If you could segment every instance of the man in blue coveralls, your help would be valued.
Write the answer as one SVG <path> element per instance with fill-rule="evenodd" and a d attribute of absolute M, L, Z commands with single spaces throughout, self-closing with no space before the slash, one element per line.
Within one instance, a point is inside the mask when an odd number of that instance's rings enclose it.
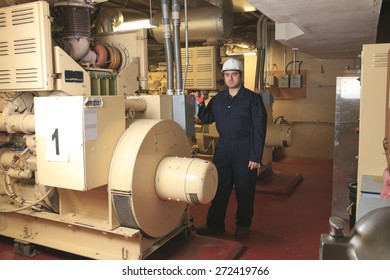
<path fill-rule="evenodd" d="M 227 89 L 219 92 L 216 96 L 211 99 L 206 107 L 203 101 L 203 96 L 198 97 L 199 109 L 198 116 L 203 123 L 208 124 L 215 122 L 219 137 L 214 153 L 213 161 L 218 171 L 218 189 L 208 211 L 206 225 L 197 229 L 197 234 L 206 235 L 225 232 L 225 218 L 230 196 L 234 185 L 237 204 L 235 238 L 239 239 L 246 238 L 249 234 L 254 212 L 254 200 L 256 185 L 257 169 L 261 167 L 261 163 L 266 134 L 267 115 L 261 95 L 253 92 L 243 86 L 243 69 L 242 64 L 238 59 L 228 58 L 223 65 L 222 71 Z"/>

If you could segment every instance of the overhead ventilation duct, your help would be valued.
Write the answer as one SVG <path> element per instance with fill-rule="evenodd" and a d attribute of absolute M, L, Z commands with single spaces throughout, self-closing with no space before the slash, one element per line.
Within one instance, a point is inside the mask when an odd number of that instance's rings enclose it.
<path fill-rule="evenodd" d="M 213 42 L 229 39 L 232 33 L 234 25 L 233 24 L 233 14 L 225 12 L 216 7 L 209 7 L 206 9 L 202 7 L 200 8 L 196 8 L 188 9 L 188 28 L 190 31 L 188 34 L 188 40 L 192 42 L 200 42 L 204 41 Z M 164 43 L 163 26 L 161 25 L 151 30 L 153 38 L 160 43 Z M 184 42 L 185 37 L 185 26 L 181 24 L 180 33 L 181 42 Z M 154 16 L 161 22 L 161 13 L 159 13 Z M 180 17 L 182 22 L 184 21 L 184 14 L 182 13 Z"/>
<path fill-rule="evenodd" d="M 294 38 L 298 37 L 304 34 L 304 32 L 293 23 L 275 23 L 275 40 L 285 45 L 290 46 L 289 41 L 290 40 Z"/>
<path fill-rule="evenodd" d="M 105 33 L 110 32 L 114 32 L 114 27 L 117 27 L 121 25 L 124 21 L 124 17 L 122 13 L 117 9 L 113 9 L 103 8 L 97 17 L 95 29 L 97 34 Z"/>

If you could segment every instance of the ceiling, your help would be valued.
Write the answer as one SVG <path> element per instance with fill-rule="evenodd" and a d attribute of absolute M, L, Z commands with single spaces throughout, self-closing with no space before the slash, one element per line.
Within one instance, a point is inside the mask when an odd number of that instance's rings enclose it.
<path fill-rule="evenodd" d="M 280 24 L 281 28 L 286 27 L 295 27 L 302 31 L 302 35 L 290 38 L 288 32 L 279 36 L 281 42 L 310 54 L 320 57 L 355 57 L 361 50 L 363 44 L 376 43 L 377 29 L 381 8 L 382 0 L 317 0 L 313 1 L 303 0 L 247 0 L 254 6 L 268 17 L 272 19 L 277 25 Z M 292 36 L 295 36 L 292 30 Z"/>
<path fill-rule="evenodd" d="M 233 14 L 234 24 L 232 36 L 256 42 L 256 30 L 258 17 L 262 14 L 268 17 L 275 31 L 275 38 L 283 44 L 320 58 L 356 58 L 360 53 L 363 44 L 376 43 L 378 35 L 382 42 L 390 42 L 388 35 L 380 37 L 378 22 L 385 22 L 386 26 L 381 34 L 389 34 L 389 20 L 382 20 L 386 16 L 381 17 L 381 13 L 390 18 L 381 8 L 389 6 L 390 0 L 268 0 L 187 0 L 187 8 L 202 7 L 206 9 L 212 6 L 217 7 Z M 118 8 L 133 14 L 139 13 L 148 16 L 150 12 L 150 3 L 154 14 L 161 11 L 161 0 L 92 0 L 106 6 Z M 31 0 L 2 0 L 0 6 L 18 3 L 31 2 Z M 53 3 L 56 0 L 48 0 Z"/>
<path fill-rule="evenodd" d="M 363 44 L 376 43 L 378 24 L 381 12 L 382 2 L 390 2 L 389 0 L 271 0 L 224 0 L 187 0 L 188 7 L 202 7 L 206 8 L 212 5 L 234 14 L 234 36 L 256 41 L 256 23 L 260 14 L 267 16 L 275 27 L 275 38 L 281 43 L 320 58 L 355 58 L 360 54 Z M 112 5 L 119 5 L 148 12 L 149 4 L 152 3 L 153 11 L 161 10 L 160 0 L 147 1 L 137 0 L 110 0 Z"/>

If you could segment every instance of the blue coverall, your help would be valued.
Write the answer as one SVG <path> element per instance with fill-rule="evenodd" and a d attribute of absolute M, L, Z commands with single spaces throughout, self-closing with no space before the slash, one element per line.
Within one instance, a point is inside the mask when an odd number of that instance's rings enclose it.
<path fill-rule="evenodd" d="M 236 95 L 232 98 L 229 94 L 228 89 L 220 92 L 214 97 L 210 101 L 206 107 L 203 103 L 199 105 L 199 109 L 198 116 L 203 123 L 208 124 L 215 122 L 219 136 L 214 153 L 213 160 L 218 172 L 218 186 L 216 194 L 209 208 L 207 218 L 207 225 L 210 229 L 219 230 L 225 230 L 225 218 L 230 196 L 234 185 L 237 203 L 236 220 L 236 226 L 246 227 L 249 228 L 251 224 L 254 211 L 254 200 L 256 184 L 257 169 L 249 170 L 248 165 L 249 161 L 261 163 L 266 134 L 267 116 L 263 101 L 261 95 L 255 93 L 242 86 Z"/>

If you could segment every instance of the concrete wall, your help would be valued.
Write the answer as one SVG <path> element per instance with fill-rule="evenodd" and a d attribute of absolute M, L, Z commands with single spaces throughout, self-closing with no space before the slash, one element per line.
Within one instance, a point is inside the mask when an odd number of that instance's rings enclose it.
<path fill-rule="evenodd" d="M 297 99 L 276 99 L 273 105 L 273 120 L 279 116 L 283 116 L 285 120 L 291 122 L 293 129 L 293 142 L 291 146 L 283 149 L 283 154 L 288 157 L 310 158 L 317 159 L 333 159 L 334 129 L 335 114 L 336 76 L 342 76 L 346 67 L 353 69 L 360 64 L 359 59 L 320 59 L 298 51 L 296 54 L 296 60 L 302 60 L 301 70 L 306 70 L 307 76 L 306 83 L 302 85 L 306 90 L 306 97 Z M 272 42 L 271 46 L 269 67 L 266 66 L 266 70 L 280 71 L 284 71 L 284 57 L 285 47 L 277 42 Z M 245 86 L 253 90 L 254 86 L 254 77 L 256 61 L 256 56 L 247 55 L 244 60 L 245 64 Z M 294 59 L 294 54 L 291 48 L 286 48 L 286 64 Z"/>

